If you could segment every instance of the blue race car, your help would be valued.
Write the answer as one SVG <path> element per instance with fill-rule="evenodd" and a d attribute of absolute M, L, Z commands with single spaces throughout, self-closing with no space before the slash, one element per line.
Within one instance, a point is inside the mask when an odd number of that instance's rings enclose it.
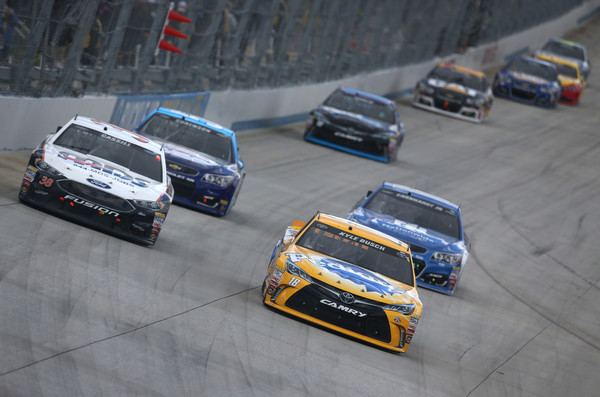
<path fill-rule="evenodd" d="M 527 57 L 519 57 L 510 61 L 503 69 L 496 73 L 493 83 L 493 94 L 496 96 L 501 96 L 519 101 L 544 107 L 552 108 L 556 106 L 559 100 L 562 89 L 558 76 L 557 69 L 552 63 L 538 59 Z"/>
<path fill-rule="evenodd" d="M 455 290 L 468 258 L 470 247 L 469 239 L 463 229 L 463 223 L 459 206 L 439 197 L 406 186 L 385 182 L 373 192 L 368 192 L 367 196 L 359 201 L 352 212 L 348 214 L 346 218 L 380 231 L 410 244 L 417 285 L 447 294 L 453 294 Z"/>
<path fill-rule="evenodd" d="M 536 56 L 542 54 L 555 56 L 574 61 L 578 63 L 584 80 L 587 80 L 590 70 L 590 61 L 585 47 L 578 43 L 561 39 L 555 39 L 551 38 L 533 55 Z"/>
<path fill-rule="evenodd" d="M 244 163 L 239 156 L 236 135 L 233 131 L 218 124 L 194 115 L 167 108 L 158 108 L 143 120 L 136 130 L 140 134 L 164 143 L 167 165 L 167 173 L 171 178 L 175 191 L 174 202 L 188 207 L 219 216 L 224 216 L 230 212 L 236 201 L 246 173 Z"/>
<path fill-rule="evenodd" d="M 405 129 L 394 101 L 369 93 L 348 88 L 340 87 L 327 97 L 324 103 L 311 111 L 304 135 L 304 140 L 382 162 L 390 162 L 395 160 L 405 134 Z"/>

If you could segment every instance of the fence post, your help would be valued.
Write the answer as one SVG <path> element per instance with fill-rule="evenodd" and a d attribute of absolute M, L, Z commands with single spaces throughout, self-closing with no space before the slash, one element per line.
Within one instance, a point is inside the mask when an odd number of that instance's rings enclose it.
<path fill-rule="evenodd" d="M 41 40 L 50 21 L 51 12 L 54 4 L 54 0 L 44 0 L 41 9 L 40 18 L 33 28 L 31 38 L 20 66 L 17 70 L 17 76 L 15 86 L 15 91 L 21 95 L 30 93 L 30 78 L 36 56 Z"/>
<path fill-rule="evenodd" d="M 78 68 L 81 56 L 83 52 L 84 42 L 89 30 L 89 27 L 92 26 L 98 6 L 99 0 L 85 2 L 85 7 L 78 22 L 77 29 L 72 41 L 68 54 L 64 62 L 62 72 L 58 81 L 58 85 L 53 96 L 62 96 L 71 90 Z"/>

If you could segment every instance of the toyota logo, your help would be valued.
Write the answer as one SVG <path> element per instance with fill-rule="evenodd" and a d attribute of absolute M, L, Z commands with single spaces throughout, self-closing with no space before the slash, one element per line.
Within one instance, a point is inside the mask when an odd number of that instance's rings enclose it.
<path fill-rule="evenodd" d="M 342 302 L 346 304 L 351 304 L 355 302 L 355 298 L 351 293 L 347 292 L 344 292 L 340 293 L 339 297 Z"/>

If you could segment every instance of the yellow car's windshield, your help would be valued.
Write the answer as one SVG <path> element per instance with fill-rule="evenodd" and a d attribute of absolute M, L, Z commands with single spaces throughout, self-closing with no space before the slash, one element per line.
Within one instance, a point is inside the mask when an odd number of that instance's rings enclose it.
<path fill-rule="evenodd" d="M 315 220 L 302 235 L 295 245 L 310 249 L 319 253 L 351 263 L 394 279 L 413 287 L 413 267 L 409 254 L 347 231 L 342 230 Z"/>

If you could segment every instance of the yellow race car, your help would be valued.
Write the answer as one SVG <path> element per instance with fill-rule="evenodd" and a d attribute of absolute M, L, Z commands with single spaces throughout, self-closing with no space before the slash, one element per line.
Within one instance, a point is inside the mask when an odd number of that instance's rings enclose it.
<path fill-rule="evenodd" d="M 318 212 L 308 223 L 295 221 L 287 229 L 274 248 L 262 289 L 264 304 L 294 316 L 360 340 L 397 352 L 406 352 L 412 339 L 422 311 L 422 305 L 417 291 L 410 249 L 408 245 L 392 237 L 349 220 Z"/>
<path fill-rule="evenodd" d="M 560 99 L 566 102 L 566 103 L 574 105 L 578 103 L 585 86 L 585 82 L 578 63 L 572 60 L 555 56 L 550 54 L 540 53 L 535 58 L 544 60 L 555 65 L 557 69 L 558 75 L 562 88 Z"/>

